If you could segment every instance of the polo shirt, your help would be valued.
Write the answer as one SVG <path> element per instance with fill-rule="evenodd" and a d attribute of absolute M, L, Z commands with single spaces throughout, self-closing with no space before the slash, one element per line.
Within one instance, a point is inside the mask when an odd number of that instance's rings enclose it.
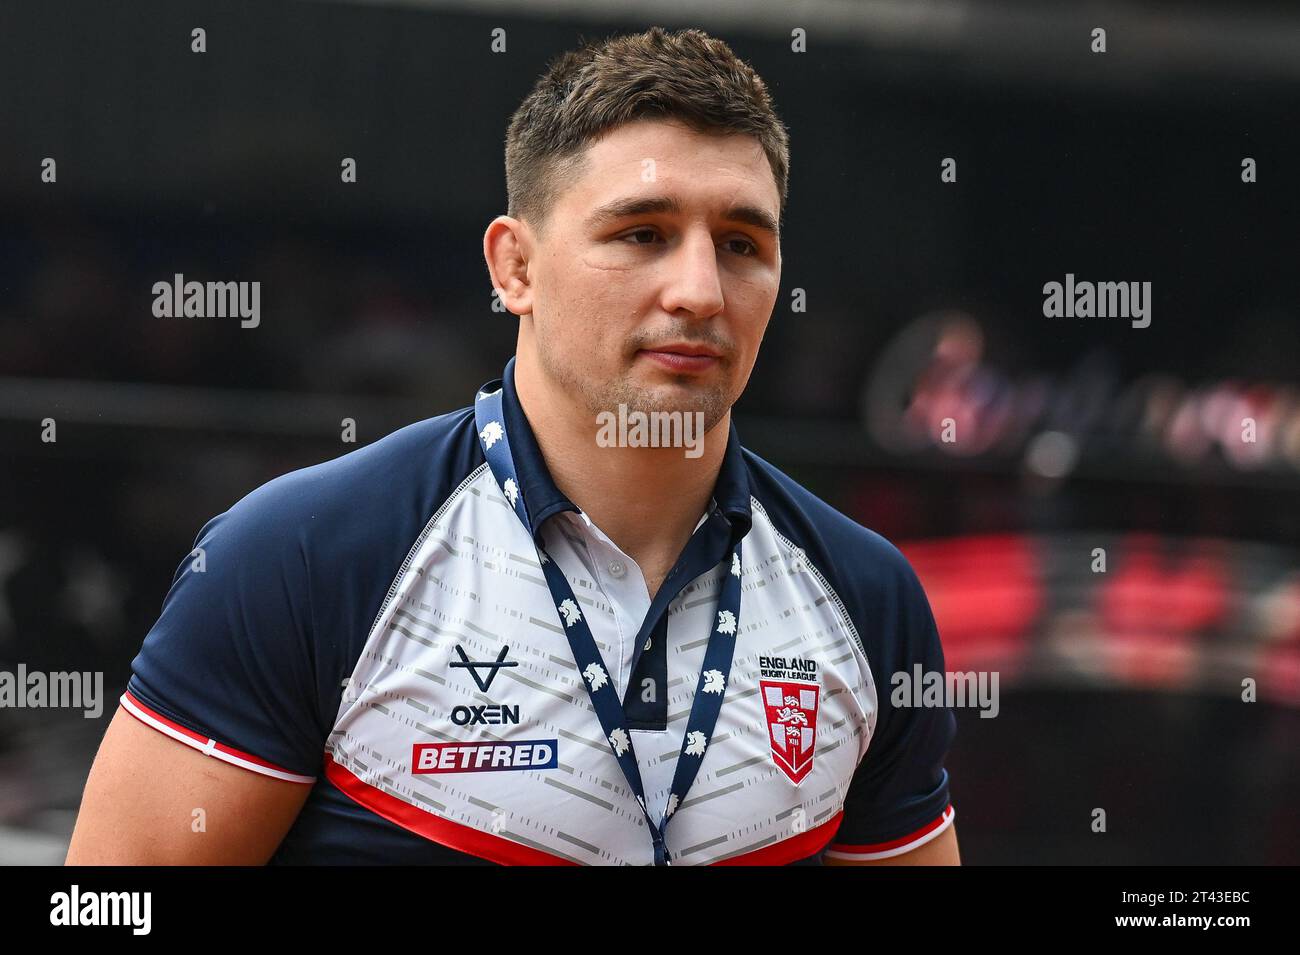
<path fill-rule="evenodd" d="M 514 360 L 478 394 L 497 390 L 525 508 L 515 510 L 488 463 L 472 406 L 409 425 L 365 447 L 267 482 L 206 523 L 175 575 L 159 616 L 136 656 L 122 706 L 145 724 L 218 760 L 311 789 L 302 810 L 271 860 L 273 864 L 650 864 L 654 858 L 647 822 L 600 726 L 539 561 L 543 553 L 565 574 L 623 707 L 651 816 L 663 816 L 724 578 L 739 573 L 741 601 L 733 661 L 717 721 L 692 786 L 669 819 L 665 841 L 672 864 L 817 864 L 825 855 L 874 860 L 911 851 L 953 823 L 944 759 L 956 727 L 948 707 L 891 704 L 891 674 L 944 671 L 942 646 L 922 586 L 896 547 L 839 512 L 741 445 L 734 421 L 710 504 L 653 600 L 637 564 L 555 486 L 515 391 Z"/>

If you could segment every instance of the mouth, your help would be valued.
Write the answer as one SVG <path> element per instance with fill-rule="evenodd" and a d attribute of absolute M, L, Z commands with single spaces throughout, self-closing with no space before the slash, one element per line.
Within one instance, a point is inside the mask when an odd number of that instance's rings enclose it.
<path fill-rule="evenodd" d="M 669 370 L 676 372 L 698 372 L 710 369 L 721 360 L 720 354 L 707 346 L 695 344 L 680 343 L 662 345 L 652 348 L 640 349 L 638 356 L 644 356 Z"/>

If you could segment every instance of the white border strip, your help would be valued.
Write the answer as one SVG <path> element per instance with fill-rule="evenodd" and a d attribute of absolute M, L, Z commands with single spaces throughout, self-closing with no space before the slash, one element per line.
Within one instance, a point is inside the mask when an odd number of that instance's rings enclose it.
<path fill-rule="evenodd" d="M 316 783 L 316 778 L 291 773 L 257 764 L 216 748 L 218 744 L 214 739 L 207 739 L 205 743 L 190 737 L 153 717 L 136 705 L 124 694 L 120 699 L 120 704 L 139 720 L 162 733 L 187 745 L 207 755 L 251 771 L 289 782 L 312 784 Z"/>
<path fill-rule="evenodd" d="M 915 840 L 904 845 L 890 849 L 877 852 L 859 853 L 844 852 L 827 849 L 824 856 L 849 861 L 868 861 L 886 859 L 910 852 L 931 841 L 936 838 L 951 826 L 955 817 L 955 809 L 950 805 L 944 815 L 944 820 L 938 827 Z"/>

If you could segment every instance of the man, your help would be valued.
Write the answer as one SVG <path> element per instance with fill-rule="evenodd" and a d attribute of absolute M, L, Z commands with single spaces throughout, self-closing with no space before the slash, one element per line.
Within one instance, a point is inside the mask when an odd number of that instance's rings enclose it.
<path fill-rule="evenodd" d="M 922 587 L 898 551 L 741 447 L 729 410 L 745 388 L 778 293 L 788 140 L 761 80 L 718 39 L 656 29 L 568 52 L 554 63 L 513 117 L 506 144 L 509 213 L 489 224 L 483 246 L 494 289 L 520 323 L 516 358 L 462 410 L 411 425 L 365 448 L 264 484 L 200 531 L 203 565 L 182 564 L 92 769 L 68 858 L 70 863 L 452 862 L 625 864 L 957 863 L 944 757 L 954 730 L 949 710 L 893 708 L 886 689 L 892 672 L 943 671 L 942 650 Z M 658 446 L 611 420 L 670 422 L 678 446 Z"/>

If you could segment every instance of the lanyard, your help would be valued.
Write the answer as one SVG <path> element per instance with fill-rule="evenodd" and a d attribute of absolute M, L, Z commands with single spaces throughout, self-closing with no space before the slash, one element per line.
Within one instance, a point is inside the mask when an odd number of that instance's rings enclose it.
<path fill-rule="evenodd" d="M 588 625 L 565 576 L 545 552 L 536 533 L 532 539 L 574 659 L 611 750 L 637 800 L 650 831 L 656 865 L 670 864 L 664 836 L 669 819 L 681 804 L 694 781 L 718 719 L 732 663 L 740 609 L 740 540 L 736 541 L 730 552 L 730 572 L 723 579 L 717 614 L 706 650 L 663 818 L 656 824 L 648 812 L 639 768 L 621 702 L 613 686 Z M 480 443 L 493 476 L 524 526 L 531 529 L 506 430 L 502 381 L 496 379 L 479 390 L 475 404 L 475 421 Z"/>

